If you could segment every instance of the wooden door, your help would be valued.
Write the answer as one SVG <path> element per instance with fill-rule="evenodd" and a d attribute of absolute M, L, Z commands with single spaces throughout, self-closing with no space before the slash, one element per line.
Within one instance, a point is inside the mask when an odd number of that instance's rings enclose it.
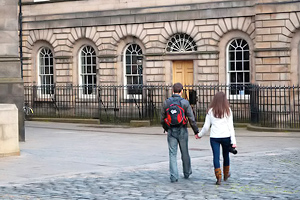
<path fill-rule="evenodd" d="M 193 61 L 174 61 L 173 64 L 173 84 L 179 82 L 183 84 L 181 85 L 193 85 L 194 83 L 194 79 L 193 81 L 194 76 L 193 65 Z M 188 98 L 188 89 L 187 87 L 185 91 L 183 93 L 183 98 Z"/>

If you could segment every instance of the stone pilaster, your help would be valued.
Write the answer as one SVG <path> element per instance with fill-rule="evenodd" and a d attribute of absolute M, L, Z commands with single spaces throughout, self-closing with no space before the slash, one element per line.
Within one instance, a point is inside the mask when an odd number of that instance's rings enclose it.
<path fill-rule="evenodd" d="M 0 103 L 5 104 L 14 104 L 18 107 L 19 127 L 19 141 L 25 141 L 24 119 L 23 115 L 23 111 L 24 93 L 23 82 L 21 78 L 21 72 L 19 55 L 18 48 L 19 43 L 18 32 L 18 0 L 0 0 L 0 40 L 0 99 Z"/>

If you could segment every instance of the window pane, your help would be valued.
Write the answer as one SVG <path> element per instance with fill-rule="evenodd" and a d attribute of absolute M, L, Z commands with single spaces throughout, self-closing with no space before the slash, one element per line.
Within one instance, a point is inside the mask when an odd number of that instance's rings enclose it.
<path fill-rule="evenodd" d="M 137 64 L 137 57 L 138 56 L 134 55 L 132 57 L 132 64 Z"/>
<path fill-rule="evenodd" d="M 49 71 L 49 67 L 45 67 L 45 74 L 49 74 L 50 70 Z"/>
<path fill-rule="evenodd" d="M 129 76 L 127 78 L 127 84 L 132 84 L 132 78 L 133 77 Z"/>
<path fill-rule="evenodd" d="M 245 47 L 247 44 L 248 43 L 244 40 L 242 40 L 241 46 L 244 50 L 245 48 Z"/>
<path fill-rule="evenodd" d="M 138 74 L 137 67 L 137 65 L 133 65 L 132 68 L 132 74 Z"/>
<path fill-rule="evenodd" d="M 236 70 L 242 70 L 242 67 L 243 63 L 241 62 L 236 62 Z"/>
<path fill-rule="evenodd" d="M 40 53 L 40 66 L 44 66 L 45 65 L 44 58 Z"/>
<path fill-rule="evenodd" d="M 92 71 L 91 70 L 91 66 L 87 66 L 87 72 L 89 75 Z"/>
<path fill-rule="evenodd" d="M 87 59 L 87 64 L 90 65 L 92 61 L 92 60 L 90 56 L 88 56 Z"/>
<path fill-rule="evenodd" d="M 126 56 L 126 64 L 131 64 L 131 56 Z"/>
<path fill-rule="evenodd" d="M 93 84 L 93 77 L 94 76 L 90 75 L 88 77 L 88 84 L 90 84 L 88 85 Z"/>
<path fill-rule="evenodd" d="M 229 55 L 230 62 L 232 60 L 235 60 L 235 52 L 230 52 Z"/>
<path fill-rule="evenodd" d="M 237 75 L 237 83 L 243 83 L 244 82 L 243 79 L 244 81 L 243 77 L 243 73 L 242 72 L 238 72 Z"/>
<path fill-rule="evenodd" d="M 45 79 L 46 82 L 45 83 L 46 85 L 50 84 L 50 76 L 46 76 Z"/>
<path fill-rule="evenodd" d="M 242 51 L 237 51 L 236 54 L 236 60 L 242 60 Z"/>
<path fill-rule="evenodd" d="M 82 78 L 82 84 L 85 85 L 86 83 L 86 75 L 83 75 Z"/>
<path fill-rule="evenodd" d="M 245 82 L 249 82 L 248 83 L 250 82 L 249 72 L 246 72 L 244 73 L 245 77 Z"/>
<path fill-rule="evenodd" d="M 245 61 L 244 64 L 244 70 L 249 70 L 249 61 Z"/>
<path fill-rule="evenodd" d="M 133 79 L 133 84 L 138 84 L 138 76 L 134 76 Z"/>
<path fill-rule="evenodd" d="M 40 73 L 41 75 L 45 73 L 44 68 L 44 66 L 41 66 L 40 69 Z"/>
<path fill-rule="evenodd" d="M 42 76 L 41 79 L 41 84 L 44 85 L 46 84 L 45 76 Z"/>
<path fill-rule="evenodd" d="M 86 74 L 86 66 L 84 65 L 82 65 L 82 73 L 85 74 Z"/>
<path fill-rule="evenodd" d="M 46 58 L 45 56 L 45 65 L 49 66 L 48 65 L 50 64 L 48 55 Z"/>
<path fill-rule="evenodd" d="M 244 60 L 249 60 L 249 51 L 244 51 Z"/>
<path fill-rule="evenodd" d="M 230 70 L 235 71 L 235 62 L 230 62 Z"/>
<path fill-rule="evenodd" d="M 50 78 L 50 82 L 51 88 L 54 82 L 54 77 L 53 76 L 49 76 Z"/>
<path fill-rule="evenodd" d="M 236 73 L 230 73 L 230 82 L 232 83 L 236 83 Z"/>
<path fill-rule="evenodd" d="M 131 74 L 131 66 L 126 66 L 126 74 Z"/>

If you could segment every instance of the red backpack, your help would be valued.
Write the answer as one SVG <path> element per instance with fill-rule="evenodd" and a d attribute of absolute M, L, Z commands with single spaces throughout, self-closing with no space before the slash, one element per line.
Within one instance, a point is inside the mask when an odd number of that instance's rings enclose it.
<path fill-rule="evenodd" d="M 175 99 L 171 97 L 171 103 L 167 109 L 166 110 L 166 117 L 164 120 L 165 124 L 169 127 L 180 126 L 185 125 L 187 124 L 187 120 L 186 118 L 184 109 L 181 106 L 181 100 L 183 99 L 179 99 L 179 101 L 173 100 Z"/>

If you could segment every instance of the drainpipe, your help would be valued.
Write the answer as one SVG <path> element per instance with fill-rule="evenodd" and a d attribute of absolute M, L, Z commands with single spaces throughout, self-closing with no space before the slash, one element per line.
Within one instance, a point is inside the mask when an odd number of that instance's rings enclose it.
<path fill-rule="evenodd" d="M 23 58 L 22 43 L 22 0 L 19 0 L 19 48 L 20 54 L 21 70 L 21 77 L 23 80 Z"/>

